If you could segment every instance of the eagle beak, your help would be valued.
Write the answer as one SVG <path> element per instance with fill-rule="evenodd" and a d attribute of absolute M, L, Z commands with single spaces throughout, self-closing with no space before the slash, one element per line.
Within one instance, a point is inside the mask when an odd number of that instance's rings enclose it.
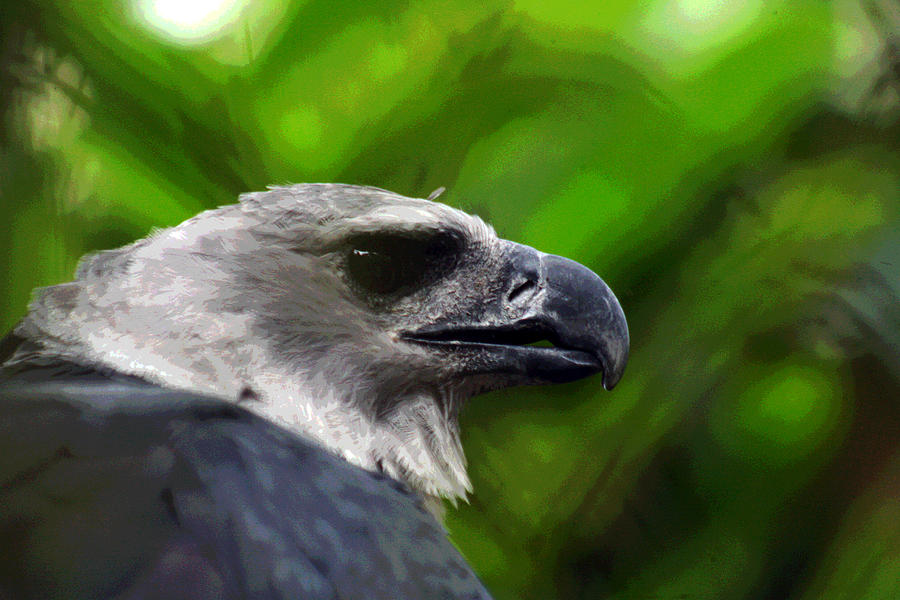
<path fill-rule="evenodd" d="M 455 348 L 473 357 L 467 363 L 467 372 L 474 374 L 481 372 L 505 373 L 518 383 L 557 383 L 571 381 L 602 372 L 604 388 L 611 390 L 621 378 L 629 354 L 629 335 L 624 313 L 616 297 L 603 280 L 588 268 L 572 260 L 542 253 L 530 247 L 505 241 L 506 259 L 496 288 L 503 291 L 482 300 L 478 306 L 470 306 L 460 315 L 449 315 L 404 337 L 408 340 L 428 345 Z"/>
<path fill-rule="evenodd" d="M 568 358 L 570 353 L 575 353 L 576 362 L 582 362 L 577 353 L 582 353 L 593 360 L 598 368 L 581 370 L 574 365 L 571 370 L 553 360 L 542 364 L 539 360 L 529 365 L 531 374 L 555 382 L 576 379 L 602 370 L 604 387 L 611 391 L 621 378 L 627 362 L 629 350 L 629 336 L 626 319 L 620 304 L 609 286 L 596 274 L 585 266 L 567 258 L 542 253 L 526 246 L 515 244 L 509 251 L 514 282 L 522 281 L 507 294 L 507 311 L 514 309 L 517 299 L 515 292 L 534 280 L 537 287 L 531 299 L 521 300 L 526 304 L 525 312 L 518 322 L 534 322 L 547 331 L 547 338 L 561 354 L 560 358 Z"/>

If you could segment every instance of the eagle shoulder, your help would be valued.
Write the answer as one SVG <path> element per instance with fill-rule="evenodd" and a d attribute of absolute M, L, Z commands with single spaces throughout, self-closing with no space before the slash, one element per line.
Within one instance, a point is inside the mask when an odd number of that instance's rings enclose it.
<path fill-rule="evenodd" d="M 67 598 L 109 597 L 234 598 L 250 596 L 264 598 L 489 598 L 487 592 L 419 499 L 401 483 L 353 465 L 315 443 L 266 420 L 237 405 L 201 395 L 158 387 L 133 377 L 95 371 L 61 363 L 9 371 L 0 380 L 0 543 L 13 558 L 0 566 L 0 597 L 49 597 L 62 591 Z"/>

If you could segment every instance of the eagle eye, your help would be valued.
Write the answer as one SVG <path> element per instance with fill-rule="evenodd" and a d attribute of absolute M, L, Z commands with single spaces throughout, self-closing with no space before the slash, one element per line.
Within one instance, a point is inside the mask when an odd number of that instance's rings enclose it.
<path fill-rule="evenodd" d="M 381 296 L 399 295 L 436 278 L 439 274 L 449 272 L 458 253 L 458 245 L 451 235 L 440 235 L 427 237 L 380 233 L 356 236 L 350 242 L 346 260 L 347 272 L 354 285 L 364 292 Z"/>

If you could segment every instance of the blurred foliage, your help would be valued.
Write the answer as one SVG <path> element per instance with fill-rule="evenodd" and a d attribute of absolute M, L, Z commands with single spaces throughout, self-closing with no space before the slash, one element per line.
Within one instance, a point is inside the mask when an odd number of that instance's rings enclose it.
<path fill-rule="evenodd" d="M 611 395 L 590 380 L 552 389 L 512 390 L 475 399 L 464 414 L 463 431 L 476 494 L 447 517 L 451 536 L 498 598 L 715 598 L 900 599 L 900 46 L 900 6 L 893 0 L 677 0 L 584 2 L 499 1 L 335 3 L 320 0 L 92 2 L 21 2 L 4 4 L 0 24 L 0 174 L 2 326 L 8 330 L 24 314 L 31 288 L 67 280 L 83 252 L 122 244 L 274 182 L 331 181 L 375 185 L 418 197 L 446 185 L 444 200 L 487 217 L 501 235 L 585 262 L 609 281 L 627 311 L 632 335 L 632 359 L 622 383 Z M 202 6 L 219 12 L 202 20 Z"/>

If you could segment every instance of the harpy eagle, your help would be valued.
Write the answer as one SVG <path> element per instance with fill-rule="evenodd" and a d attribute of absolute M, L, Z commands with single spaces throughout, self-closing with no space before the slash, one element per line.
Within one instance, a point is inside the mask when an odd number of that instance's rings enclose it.
<path fill-rule="evenodd" d="M 597 275 L 575 262 L 501 239 L 482 220 L 445 205 L 369 187 L 310 183 L 243 195 L 239 204 L 219 207 L 124 247 L 85 257 L 74 281 L 38 290 L 26 316 L 4 343 L 0 405 L 0 598 L 366 598 L 488 598 L 488 594 L 428 509 L 430 499 L 463 497 L 470 488 L 458 427 L 459 410 L 470 395 L 511 385 L 563 382 L 600 372 L 607 389 L 617 384 L 626 363 L 629 343 L 625 318 L 613 293 Z"/>

